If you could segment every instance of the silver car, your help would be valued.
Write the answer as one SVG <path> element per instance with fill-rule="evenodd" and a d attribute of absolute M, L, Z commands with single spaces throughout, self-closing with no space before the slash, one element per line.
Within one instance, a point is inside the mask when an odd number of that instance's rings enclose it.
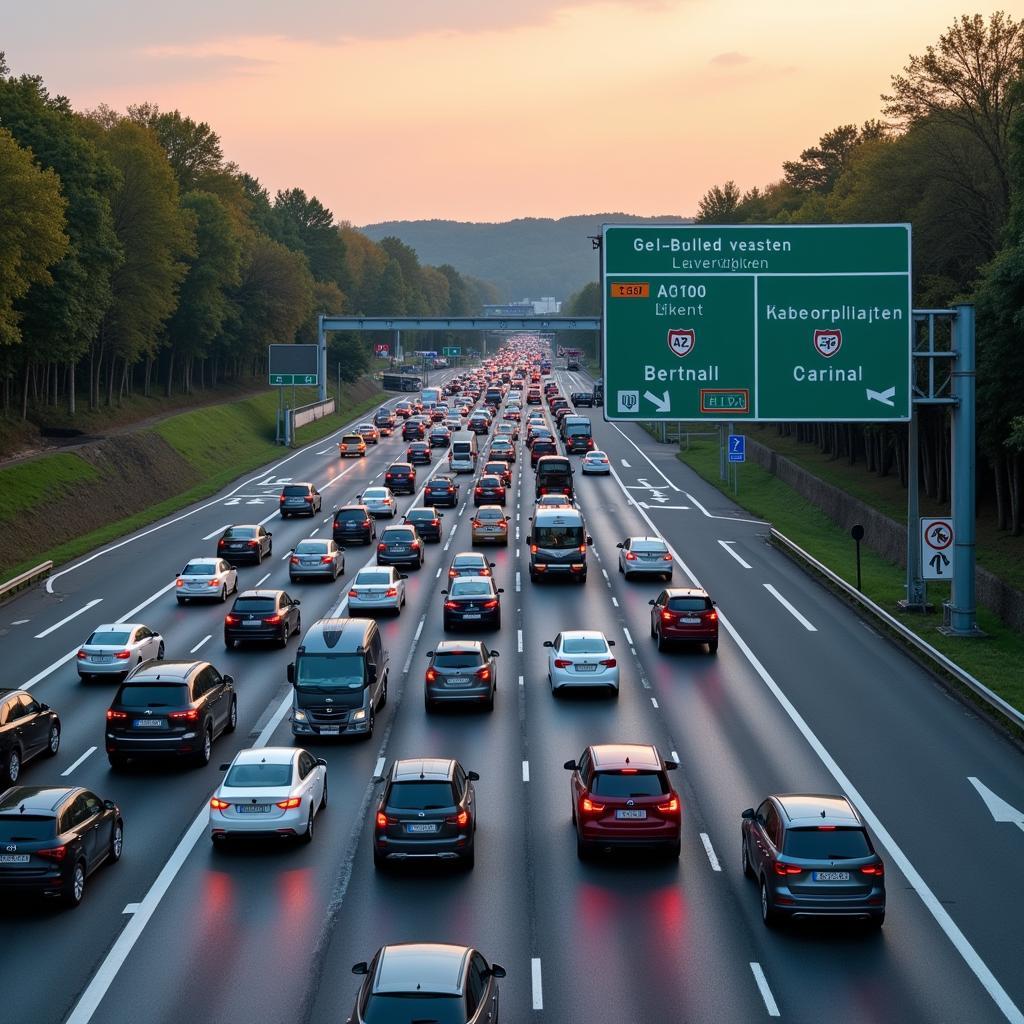
<path fill-rule="evenodd" d="M 390 488 L 382 486 L 368 487 L 356 498 L 357 502 L 363 503 L 374 517 L 382 517 L 393 518 L 397 514 L 398 508 L 394 495 Z"/>
<path fill-rule="evenodd" d="M 594 630 L 572 630 L 559 633 L 553 641 L 545 641 L 544 646 L 550 649 L 548 660 L 548 673 L 552 694 L 557 696 L 560 690 L 567 687 L 607 688 L 617 697 L 619 689 L 619 668 L 610 648 L 614 646 L 614 641 L 609 641 L 602 632 Z"/>
<path fill-rule="evenodd" d="M 610 462 L 607 454 L 603 451 L 594 449 L 584 454 L 581 464 L 581 470 L 583 474 L 610 474 Z"/>
<path fill-rule="evenodd" d="M 639 536 L 627 538 L 616 546 L 619 550 L 619 570 L 627 579 L 633 575 L 653 575 L 671 581 L 673 571 L 673 559 L 666 542 L 656 537 Z"/>
<path fill-rule="evenodd" d="M 301 748 L 289 747 L 246 748 L 237 754 L 232 762 L 220 767 L 227 773 L 210 802 L 210 834 L 214 843 L 232 836 L 262 836 L 278 838 L 298 838 L 305 842 L 312 841 L 315 816 L 328 805 L 327 763 Z"/>
<path fill-rule="evenodd" d="M 350 613 L 384 610 L 394 611 L 398 615 L 406 602 L 406 574 L 401 573 L 393 566 L 366 567 L 358 572 L 348 592 L 348 608 Z"/>
<path fill-rule="evenodd" d="M 125 676 L 141 662 L 152 659 L 164 660 L 165 646 L 162 636 L 144 624 L 136 623 L 115 623 L 101 625 L 92 633 L 77 653 L 77 668 L 80 679 L 86 681 L 99 676 Z"/>
<path fill-rule="evenodd" d="M 298 543 L 292 551 L 289 561 L 289 574 L 291 583 L 309 577 L 326 578 L 334 580 L 345 571 L 344 548 L 339 547 L 333 539 L 304 539 Z"/>
<path fill-rule="evenodd" d="M 226 601 L 227 596 L 237 592 L 237 570 L 224 559 L 217 557 L 204 557 L 190 560 L 176 578 L 176 597 L 179 604 L 184 604 L 193 599 Z"/>

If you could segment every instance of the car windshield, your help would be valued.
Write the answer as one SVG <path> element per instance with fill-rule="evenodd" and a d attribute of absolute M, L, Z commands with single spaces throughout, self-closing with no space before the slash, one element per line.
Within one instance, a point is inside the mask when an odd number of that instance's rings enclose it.
<path fill-rule="evenodd" d="M 391 575 L 387 572 L 368 570 L 364 570 L 357 574 L 355 581 L 355 585 L 386 585 L 391 583 Z"/>
<path fill-rule="evenodd" d="M 128 643 L 130 635 L 130 631 L 95 631 L 90 636 L 87 642 L 90 645 L 102 645 L 121 646 Z"/>
<path fill-rule="evenodd" d="M 606 459 L 607 457 L 605 452 L 598 450 L 593 450 L 586 455 L 585 458 L 592 461 L 601 461 Z"/>
<path fill-rule="evenodd" d="M 460 556 L 453 560 L 453 567 L 463 569 L 477 569 L 484 567 L 484 558 L 475 556 Z"/>
<path fill-rule="evenodd" d="M 668 600 L 667 608 L 672 611 L 682 612 L 683 611 L 703 611 L 712 607 L 711 600 L 703 597 L 673 597 Z"/>
<path fill-rule="evenodd" d="M 362 522 L 366 517 L 363 509 L 352 509 L 350 510 L 343 510 L 338 512 L 335 517 L 336 521 L 343 522 Z M 368 494 L 363 497 L 373 497 Z"/>
<path fill-rule="evenodd" d="M 215 574 L 215 565 L 212 563 L 188 563 L 182 571 L 182 575 L 201 576 L 211 576 Z"/>
<path fill-rule="evenodd" d="M 283 494 L 286 496 L 302 496 L 308 494 L 309 490 L 306 486 L 296 485 L 288 485 L 283 488 Z"/>
<path fill-rule="evenodd" d="M 310 540 L 305 540 L 299 542 L 295 549 L 296 554 L 317 554 L 322 555 L 328 553 L 329 549 L 327 542 Z"/>
<path fill-rule="evenodd" d="M 500 521 L 504 519 L 503 513 L 498 509 L 493 509 L 481 508 L 477 514 L 477 520 Z"/>
<path fill-rule="evenodd" d="M 401 781 L 393 783 L 387 801 L 387 806 L 400 809 L 421 810 L 447 808 L 455 803 L 451 784 L 446 781 Z"/>
<path fill-rule="evenodd" d="M 386 499 L 389 496 L 386 488 L 369 488 L 363 492 L 363 501 L 377 501 Z M 356 513 L 348 513 L 352 518 L 356 518 Z"/>
<path fill-rule="evenodd" d="M 582 526 L 541 526 L 535 528 L 533 544 L 538 547 L 550 549 L 562 549 L 582 546 L 586 540 Z"/>
<path fill-rule="evenodd" d="M 0 843 L 7 843 L 28 842 L 49 839 L 55 836 L 56 832 L 55 817 L 19 814 L 15 816 L 0 816 Z"/>
<path fill-rule="evenodd" d="M 467 1017 L 464 997 L 424 992 L 410 993 L 375 993 L 368 999 L 362 1018 L 365 1024 L 420 1024 L 465 1024 Z"/>
<path fill-rule="evenodd" d="M 411 521 L 420 521 L 433 520 L 436 516 L 432 509 L 411 509 L 406 514 L 406 518 Z"/>
<path fill-rule="evenodd" d="M 834 860 L 850 858 L 863 858 L 871 855 L 871 850 L 865 832 L 859 828 L 830 828 L 813 827 L 787 830 L 783 853 L 794 858 L 818 860 Z"/>
<path fill-rule="evenodd" d="M 344 435 L 342 439 L 342 443 L 349 444 L 358 444 L 362 442 L 362 437 L 358 434 L 350 434 L 348 435 Z"/>
<path fill-rule="evenodd" d="M 411 530 L 405 530 L 397 529 L 395 530 L 386 530 L 382 536 L 383 542 L 396 543 L 411 543 L 414 536 Z"/>
<path fill-rule="evenodd" d="M 619 797 L 629 797 L 661 795 L 668 791 L 668 787 L 660 772 L 648 771 L 624 771 L 595 772 L 590 790 L 596 795 Z"/>
<path fill-rule="evenodd" d="M 236 599 L 233 610 L 241 612 L 272 612 L 276 610 L 276 600 L 272 597 L 245 597 L 243 596 Z"/>
<path fill-rule="evenodd" d="M 288 786 L 291 782 L 292 774 L 292 764 L 245 763 L 232 765 L 224 781 L 224 786 L 255 788 Z"/>
<path fill-rule="evenodd" d="M 495 475 L 481 477 L 480 484 L 482 487 L 493 488 L 499 488 L 503 486 L 499 477 Z"/>
<path fill-rule="evenodd" d="M 230 527 L 224 534 L 224 538 L 237 539 L 253 539 L 256 535 L 256 530 L 252 527 Z"/>
<path fill-rule="evenodd" d="M 342 653 L 340 654 L 300 654 L 296 662 L 296 685 L 300 688 L 308 688 L 329 692 L 362 690 L 364 683 L 364 659 L 361 653 Z"/>
<path fill-rule="evenodd" d="M 638 541 L 631 544 L 632 550 L 640 552 L 655 553 L 663 554 L 668 552 L 665 544 L 659 541 Z"/>
<path fill-rule="evenodd" d="M 567 654 L 603 654 L 608 652 L 607 642 L 601 637 L 577 637 L 575 638 L 563 638 L 562 651 Z"/>
<path fill-rule="evenodd" d="M 181 684 L 168 684 L 154 683 L 144 684 L 123 685 L 113 704 L 130 708 L 150 708 L 181 707 L 190 703 L 188 687 Z"/>
<path fill-rule="evenodd" d="M 453 668 L 476 667 L 482 664 L 483 659 L 479 651 L 465 651 L 439 652 L 435 654 L 433 662 L 434 666 L 442 668 Z"/>
<path fill-rule="evenodd" d="M 455 597 L 470 596 L 491 596 L 492 590 L 488 581 L 484 580 L 479 581 L 475 580 L 460 581 L 456 580 L 450 591 L 451 596 Z"/>

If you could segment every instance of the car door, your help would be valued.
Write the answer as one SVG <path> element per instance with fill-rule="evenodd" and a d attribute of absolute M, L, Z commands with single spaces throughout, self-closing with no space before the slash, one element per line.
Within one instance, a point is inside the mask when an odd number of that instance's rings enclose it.
<path fill-rule="evenodd" d="M 78 818 L 78 827 L 86 853 L 87 863 L 87 871 L 91 871 L 106 855 L 109 848 L 110 834 L 109 820 L 102 803 L 95 794 L 87 791 L 78 795 L 75 799 Z"/>
<path fill-rule="evenodd" d="M 571 777 L 573 812 L 575 817 L 575 809 L 583 792 L 588 788 L 590 779 L 590 755 L 588 747 L 577 761 L 577 768 Z"/>
<path fill-rule="evenodd" d="M 457 795 L 459 800 L 465 799 L 465 806 L 470 815 L 470 820 L 475 822 L 475 793 L 472 781 L 468 780 L 466 772 L 460 764 L 456 763 L 454 769 L 453 778 Z"/>
<path fill-rule="evenodd" d="M 260 544 L 260 548 L 264 555 L 270 555 L 270 534 L 266 531 L 264 527 L 260 526 L 258 529 L 258 537 Z"/>
<path fill-rule="evenodd" d="M 28 694 L 22 693 L 17 695 L 17 707 L 20 715 L 17 728 L 20 734 L 25 760 L 42 752 L 48 746 L 49 718 L 41 709 L 40 705 Z"/>
<path fill-rule="evenodd" d="M 559 656 L 561 644 L 562 634 L 558 633 L 552 642 L 552 646 L 548 656 L 549 664 L 549 676 L 553 676 L 555 659 Z"/>
<path fill-rule="evenodd" d="M 9 738 L 8 751 L 15 747 L 19 749 L 22 766 L 30 756 L 31 729 L 26 730 L 25 715 L 25 709 L 19 699 L 18 694 L 6 699 L 3 709 L 0 709 L 0 720 Z"/>
<path fill-rule="evenodd" d="M 218 567 L 218 571 L 226 586 L 228 591 L 232 592 L 237 590 L 237 570 L 224 560 L 221 560 Z"/>
<path fill-rule="evenodd" d="M 655 600 L 651 614 L 651 621 L 652 633 L 656 627 L 656 624 L 660 622 L 662 613 L 666 607 L 668 602 L 668 596 L 667 591 L 662 591 Z"/>
<path fill-rule="evenodd" d="M 197 684 L 202 686 L 203 698 L 210 710 L 214 724 L 214 736 L 218 735 L 223 729 L 227 722 L 230 709 L 230 701 L 227 697 L 227 693 L 223 678 L 216 669 L 208 665 L 200 674 L 197 680 Z"/>
<path fill-rule="evenodd" d="M 323 789 L 323 773 L 317 771 L 316 759 L 304 749 L 298 756 L 297 770 L 300 783 L 299 795 L 304 798 L 308 796 L 310 801 L 310 805 L 315 809 L 319 806 Z"/>
<path fill-rule="evenodd" d="M 768 869 L 772 856 L 770 833 L 773 820 L 777 818 L 777 814 L 770 800 L 766 800 L 758 807 L 751 829 L 751 836 L 753 847 L 750 852 L 760 871 Z"/>
<path fill-rule="evenodd" d="M 311 492 L 313 496 L 313 500 L 312 505 L 316 512 L 320 512 L 322 508 L 322 497 L 319 491 L 315 487 L 311 487 Z"/>

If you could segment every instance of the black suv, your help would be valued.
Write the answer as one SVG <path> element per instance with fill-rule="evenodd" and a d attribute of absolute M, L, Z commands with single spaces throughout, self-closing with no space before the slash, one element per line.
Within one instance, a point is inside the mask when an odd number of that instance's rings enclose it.
<path fill-rule="evenodd" d="M 333 538 L 338 544 L 346 544 L 355 542 L 370 544 L 376 539 L 376 531 L 375 522 L 367 506 L 361 504 L 345 505 L 335 511 L 332 528 Z"/>
<path fill-rule="evenodd" d="M 414 441 L 409 444 L 406 453 L 406 460 L 411 464 L 430 464 L 432 460 L 431 447 L 428 441 Z"/>
<path fill-rule="evenodd" d="M 404 514 L 403 523 L 415 527 L 419 535 L 424 542 L 439 543 L 442 538 L 441 513 L 430 507 L 411 508 Z"/>
<path fill-rule="evenodd" d="M 376 562 L 377 566 L 396 565 L 403 565 L 417 570 L 422 567 L 424 561 L 423 544 L 415 527 L 411 525 L 395 525 L 387 527 L 382 531 L 377 548 Z"/>
<path fill-rule="evenodd" d="M 40 754 L 51 757 L 58 753 L 60 743 L 61 727 L 59 716 L 47 704 L 38 702 L 27 691 L 8 689 L 0 691 L 0 779 L 8 785 L 17 784 L 23 765 Z"/>
<path fill-rule="evenodd" d="M 69 907 L 77 907 L 82 900 L 88 875 L 106 861 L 115 863 L 122 857 L 123 821 L 119 807 L 112 800 L 102 800 L 92 792 L 78 787 L 20 787 L 8 788 L 0 797 L 0 850 L 5 851 L 0 861 L 0 892 L 20 891 L 60 897 Z"/>
<path fill-rule="evenodd" d="M 287 646 L 289 638 L 301 631 L 300 601 L 292 598 L 283 590 L 247 590 L 236 597 L 232 609 L 224 618 L 224 644 L 227 649 L 233 649 L 236 644 L 254 640 L 272 641 L 282 648 Z"/>
<path fill-rule="evenodd" d="M 459 484 L 445 476 L 437 476 L 427 483 L 424 494 L 424 501 L 434 506 L 446 505 L 453 508 L 457 506 L 459 498 Z"/>
<path fill-rule="evenodd" d="M 272 555 L 272 534 L 262 526 L 258 525 L 238 525 L 228 527 L 218 540 L 216 554 L 233 565 L 246 561 L 251 561 L 258 565 L 262 563 L 263 558 Z"/>
<path fill-rule="evenodd" d="M 395 494 L 404 492 L 410 494 L 414 493 L 416 488 L 416 470 L 409 462 L 398 462 L 391 465 L 385 473 L 384 480 L 385 485 Z"/>
<path fill-rule="evenodd" d="M 219 673 L 210 663 L 202 661 L 149 661 L 142 664 L 122 683 L 106 715 L 105 745 L 111 768 L 120 769 L 132 758 L 184 756 L 203 766 L 209 762 L 214 737 L 235 731 L 237 723 L 237 700 L 233 677 Z"/>
<path fill-rule="evenodd" d="M 312 483 L 285 484 L 279 497 L 280 513 L 281 518 L 285 519 L 292 515 L 304 515 L 314 516 L 320 513 L 322 506 L 322 496 Z"/>
<path fill-rule="evenodd" d="M 402 440 L 407 441 L 420 440 L 424 438 L 426 434 L 426 426 L 420 419 L 410 417 L 403 423 L 402 432 Z"/>

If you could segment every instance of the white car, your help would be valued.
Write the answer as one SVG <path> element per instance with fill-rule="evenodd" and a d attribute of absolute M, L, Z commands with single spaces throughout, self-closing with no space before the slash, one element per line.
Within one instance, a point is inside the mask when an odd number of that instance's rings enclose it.
<path fill-rule="evenodd" d="M 545 641 L 544 646 L 550 649 L 548 660 L 548 672 L 552 693 L 556 697 L 564 687 L 601 687 L 610 689 L 615 697 L 619 693 L 619 669 L 616 660 L 611 651 L 615 641 L 609 641 L 602 632 L 593 630 L 571 630 L 559 633 L 553 641 Z"/>
<path fill-rule="evenodd" d="M 348 592 L 348 612 L 389 610 L 399 614 L 406 601 L 406 574 L 401 573 L 393 566 L 366 567 L 359 571 L 354 579 Z"/>
<path fill-rule="evenodd" d="M 312 840 L 315 816 L 326 807 L 328 798 L 326 761 L 315 757 L 304 749 L 291 747 L 244 748 L 229 765 L 221 765 L 227 774 L 210 801 L 210 820 L 211 838 L 215 843 L 231 836 L 297 837 L 306 842 Z"/>
<path fill-rule="evenodd" d="M 215 600 L 226 601 L 227 596 L 237 592 L 237 570 L 224 559 L 216 557 L 202 557 L 190 560 L 176 578 L 176 597 L 179 604 L 184 604 L 193 599 Z"/>
<path fill-rule="evenodd" d="M 374 517 L 382 517 L 393 518 L 397 513 L 398 507 L 393 493 L 390 488 L 382 486 L 374 486 L 365 489 L 361 495 L 357 495 L 357 502 L 364 504 Z"/>
<path fill-rule="evenodd" d="M 80 679 L 86 681 L 97 676 L 124 676 L 142 662 L 150 659 L 163 660 L 165 652 L 165 644 L 161 635 L 142 623 L 114 623 L 101 625 L 95 629 L 77 653 L 77 668 Z"/>
<path fill-rule="evenodd" d="M 610 474 L 610 462 L 606 453 L 600 450 L 591 450 L 585 454 L 582 460 L 581 469 L 583 474 Z"/>
<path fill-rule="evenodd" d="M 657 537 L 635 536 L 617 544 L 619 551 L 619 570 L 627 579 L 632 575 L 651 575 L 663 578 L 667 581 L 671 581 L 673 572 L 673 559 L 666 542 Z"/>

